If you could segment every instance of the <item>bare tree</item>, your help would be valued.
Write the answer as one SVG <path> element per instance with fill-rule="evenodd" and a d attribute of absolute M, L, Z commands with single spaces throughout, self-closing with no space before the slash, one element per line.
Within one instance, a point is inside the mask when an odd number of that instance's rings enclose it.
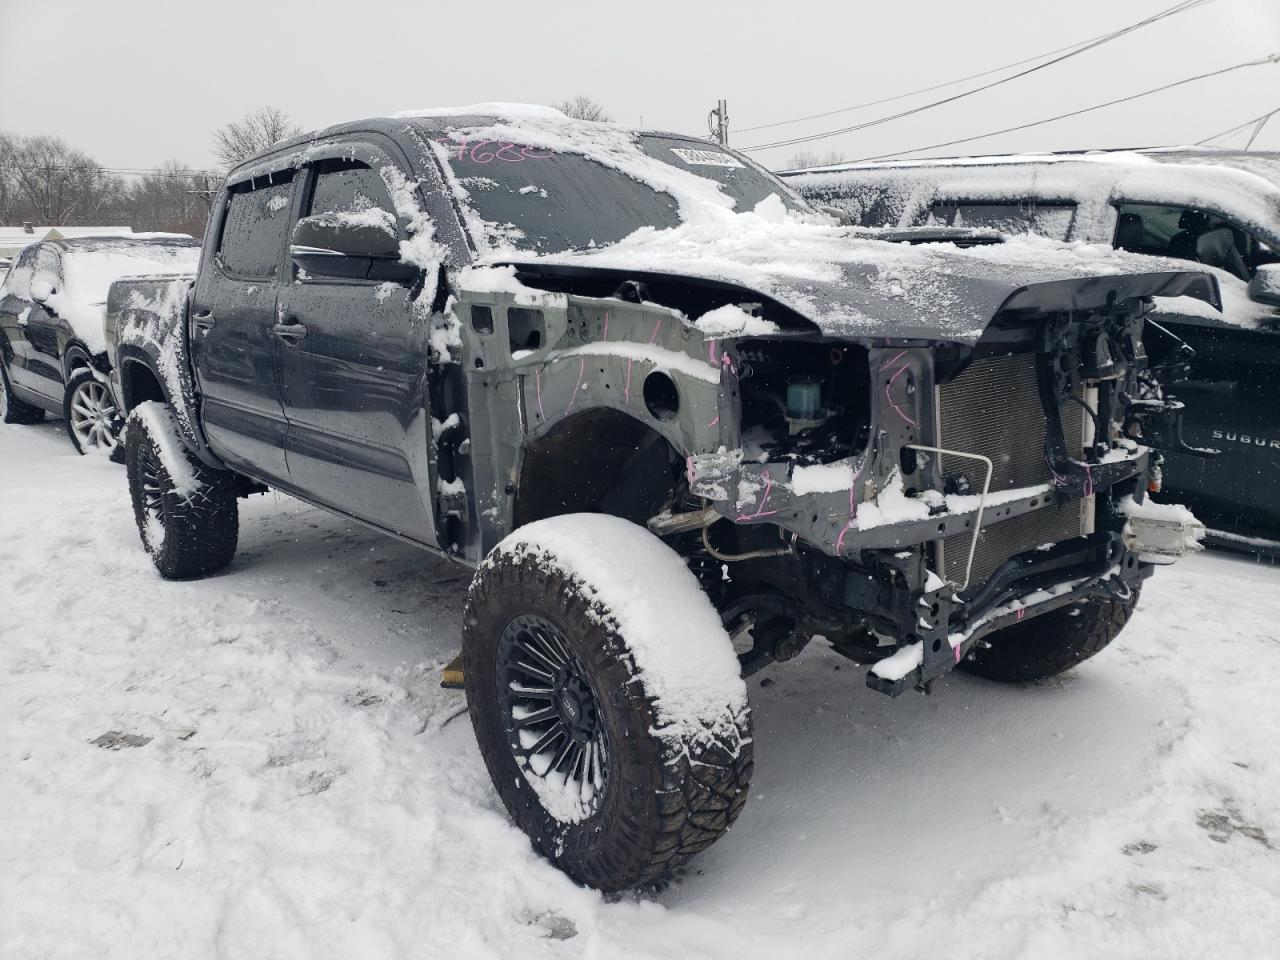
<path fill-rule="evenodd" d="M 175 160 L 167 160 L 150 173 L 138 178 L 128 186 L 123 202 L 124 218 L 136 229 L 187 233 L 197 237 L 202 235 L 208 217 L 209 205 L 205 196 L 208 181 L 214 177 L 207 171 L 194 170 Z"/>
<path fill-rule="evenodd" d="M 213 153 L 226 167 L 231 167 L 279 142 L 290 138 L 302 132 L 300 127 L 292 121 L 284 111 L 274 106 L 265 106 L 245 114 L 241 119 L 227 124 L 214 132 Z"/>
<path fill-rule="evenodd" d="M 795 154 L 788 160 L 783 169 L 803 169 L 820 166 L 834 165 L 845 162 L 847 158 L 843 153 L 831 152 L 823 157 L 809 151 L 802 151 Z"/>
<path fill-rule="evenodd" d="M 579 94 L 571 99 L 555 104 L 555 108 L 572 118 L 600 122 L 612 122 L 613 118 L 606 113 L 602 105 L 584 95 Z"/>
<path fill-rule="evenodd" d="M 18 191 L 13 169 L 13 157 L 15 146 L 15 141 L 13 137 L 4 133 L 0 133 L 0 224 L 10 223 L 18 198 Z"/>
<path fill-rule="evenodd" d="M 17 190 L 33 218 L 47 224 L 60 225 L 76 220 L 82 222 L 91 221 L 118 195 L 120 184 L 110 176 L 87 154 L 71 148 L 59 138 L 46 136 L 18 138 L 13 144 L 10 165 Z"/>

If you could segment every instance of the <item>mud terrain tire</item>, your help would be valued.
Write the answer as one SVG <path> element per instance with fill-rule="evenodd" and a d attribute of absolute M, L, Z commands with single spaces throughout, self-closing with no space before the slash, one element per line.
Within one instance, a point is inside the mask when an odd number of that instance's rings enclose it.
<path fill-rule="evenodd" d="M 539 853 L 575 880 L 607 892 L 661 882 L 727 831 L 744 805 L 752 769 L 749 711 L 731 645 L 709 600 L 674 552 L 643 528 L 611 516 L 579 514 L 549 519 L 525 526 L 495 548 L 474 576 L 464 614 L 464 671 L 469 710 L 482 756 L 505 807 Z M 689 644 L 687 674 L 664 687 L 650 645 L 656 633 L 635 616 L 636 604 L 688 611 L 695 625 L 684 635 L 668 635 L 671 644 Z M 578 787 L 568 794 L 569 775 L 557 784 L 560 745 L 570 741 L 570 722 L 593 716 L 596 727 L 582 737 L 605 757 L 588 801 Z M 694 676 L 709 677 L 713 692 L 692 722 L 675 722 L 658 691 L 677 703 L 689 698 L 672 694 Z M 521 726 L 542 741 L 560 722 L 563 736 L 539 754 Z M 563 691 L 573 689 L 578 707 L 563 708 Z M 564 766 L 570 776 L 576 769 L 571 745 Z M 654 566 L 669 574 L 655 591 Z M 545 682 L 525 670 L 526 664 L 546 673 Z M 553 710 L 555 717 L 535 722 L 529 718 Z M 669 669 L 671 646 L 659 658 Z"/>
<path fill-rule="evenodd" d="M 960 667 L 970 673 L 1001 682 L 1018 683 L 1045 679 L 1070 669 L 1099 653 L 1117 636 L 1129 620 L 1139 598 L 1140 588 L 1135 588 L 1126 600 L 1098 597 L 1039 616 L 996 632 L 988 637 L 989 648 L 975 650 L 974 655 L 961 661 Z"/>
<path fill-rule="evenodd" d="M 207 575 L 225 567 L 235 555 L 238 533 L 238 510 L 234 474 L 209 467 L 190 454 L 180 440 L 171 412 L 161 403 L 149 401 L 132 410 L 125 431 L 125 460 L 135 519 L 143 545 L 163 578 L 173 580 L 188 579 Z"/>

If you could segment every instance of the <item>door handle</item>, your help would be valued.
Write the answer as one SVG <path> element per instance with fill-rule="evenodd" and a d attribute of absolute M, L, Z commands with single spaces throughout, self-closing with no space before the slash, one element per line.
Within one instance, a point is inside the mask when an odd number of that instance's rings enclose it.
<path fill-rule="evenodd" d="M 307 327 L 300 323 L 294 322 L 292 323 L 278 323 L 273 326 L 273 332 L 279 338 L 291 342 L 295 342 L 305 338 L 308 332 Z"/>

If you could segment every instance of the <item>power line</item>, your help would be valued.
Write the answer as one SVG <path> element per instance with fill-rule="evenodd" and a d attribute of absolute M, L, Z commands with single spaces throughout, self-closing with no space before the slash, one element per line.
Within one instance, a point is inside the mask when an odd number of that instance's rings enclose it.
<path fill-rule="evenodd" d="M 1138 99 L 1166 90 L 1249 67 L 1280 63 L 1280 52 L 1261 59 L 1245 62 L 1183 79 L 1131 95 L 1051 117 L 973 136 L 933 144 L 859 159 L 854 163 L 885 159 L 961 144 L 1027 129 Z"/>
<path fill-rule="evenodd" d="M 1257 125 L 1257 129 L 1249 141 L 1250 145 L 1262 127 L 1270 118 L 1280 112 L 1280 106 L 1273 110 L 1200 140 L 1196 141 L 1195 145 L 1207 145 L 1213 141 L 1218 140 L 1245 129 L 1253 125 Z"/>
<path fill-rule="evenodd" d="M 1106 38 L 1108 34 L 1102 34 L 1094 37 L 1041 53 L 1037 55 L 972 74 L 895 95 L 823 112 L 741 128 L 735 131 L 739 134 L 818 119 L 897 101 L 994 74 L 1043 59 Z"/>
<path fill-rule="evenodd" d="M 858 131 L 951 103 L 1024 77 L 1062 62 L 1167 18 L 1210 3 L 1215 0 L 1183 0 L 1176 4 L 1144 19 L 1087 42 L 1049 60 L 995 81 L 934 101 L 893 114 L 844 128 L 738 148 L 748 152 L 784 146 L 791 146 Z"/>

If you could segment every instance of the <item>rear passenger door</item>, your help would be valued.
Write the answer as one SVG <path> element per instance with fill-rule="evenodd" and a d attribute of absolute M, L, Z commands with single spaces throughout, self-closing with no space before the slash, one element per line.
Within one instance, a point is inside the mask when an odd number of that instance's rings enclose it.
<path fill-rule="evenodd" d="M 64 328 L 63 323 L 50 308 L 36 301 L 31 291 L 31 284 L 38 280 L 46 282 L 56 292 L 61 292 L 63 285 L 61 261 L 57 251 L 49 244 L 37 244 L 24 252 L 18 264 L 22 270 L 10 285 L 18 293 L 15 337 L 11 340 L 16 360 L 9 372 L 13 382 L 46 397 L 61 401 L 63 393 L 61 366 L 60 333 Z"/>
<path fill-rule="evenodd" d="M 285 449 L 286 422 L 282 405 L 278 367 L 280 342 L 276 334 L 277 300 L 286 258 L 286 236 L 292 212 L 295 171 L 287 169 L 229 185 L 222 195 L 221 219 L 212 253 L 206 250 L 194 291 L 189 322 L 192 353 L 202 399 L 202 419 L 212 450 L 232 467 L 269 482 L 288 483 Z"/>
<path fill-rule="evenodd" d="M 307 497 L 416 541 L 435 544 L 427 457 L 431 438 L 427 392 L 429 304 L 417 315 L 411 302 L 421 285 L 378 279 L 312 275 L 291 264 L 291 280 L 282 291 L 281 315 L 296 334 L 281 346 L 281 371 L 285 412 L 289 422 L 287 457 L 292 484 Z M 393 144 L 370 138 L 342 141 L 311 152 L 313 159 L 303 171 L 298 217 L 380 209 L 392 214 L 403 241 L 407 222 L 397 211 L 381 171 L 414 182 Z"/>

